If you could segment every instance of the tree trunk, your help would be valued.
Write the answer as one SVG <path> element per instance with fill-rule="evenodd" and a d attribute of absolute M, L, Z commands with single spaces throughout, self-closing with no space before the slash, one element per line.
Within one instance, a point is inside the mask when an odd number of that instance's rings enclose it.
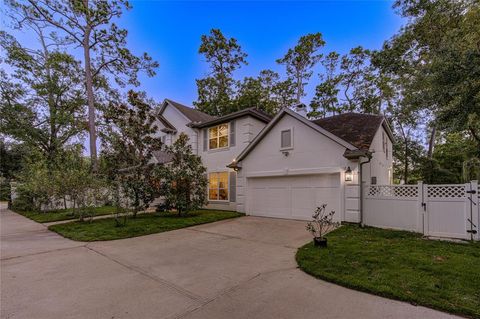
<path fill-rule="evenodd" d="M 432 127 L 431 135 L 429 140 L 428 151 L 428 158 L 431 160 L 433 156 L 434 146 L 436 134 L 436 124 L 434 123 Z"/>
<path fill-rule="evenodd" d="M 95 174 L 98 170 L 96 139 L 95 116 L 95 99 L 93 89 L 93 82 L 91 65 L 90 48 L 90 39 L 91 27 L 89 19 L 88 4 L 88 0 L 84 0 L 84 4 L 86 11 L 86 24 L 84 36 L 83 41 L 83 47 L 85 63 L 85 71 L 86 89 L 88 104 L 88 118 L 89 140 L 89 144 L 91 160 L 92 170 Z"/>
<path fill-rule="evenodd" d="M 405 143 L 404 158 L 404 183 L 407 184 L 408 184 L 408 139 L 405 139 Z"/>

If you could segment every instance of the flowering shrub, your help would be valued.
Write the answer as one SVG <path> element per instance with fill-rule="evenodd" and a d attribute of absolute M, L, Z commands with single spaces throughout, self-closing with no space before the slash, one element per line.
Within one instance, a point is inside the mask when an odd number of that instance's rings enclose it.
<path fill-rule="evenodd" d="M 326 233 L 331 230 L 339 226 L 341 223 L 333 221 L 333 217 L 335 213 L 333 210 L 329 213 L 326 212 L 326 208 L 327 204 L 323 204 L 316 209 L 312 216 L 313 220 L 307 223 L 306 230 L 312 234 L 314 238 L 323 238 Z"/>

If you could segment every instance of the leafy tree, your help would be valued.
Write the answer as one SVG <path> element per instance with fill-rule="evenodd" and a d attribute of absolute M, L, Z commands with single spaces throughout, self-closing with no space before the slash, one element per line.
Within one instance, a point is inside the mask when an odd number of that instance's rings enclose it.
<path fill-rule="evenodd" d="M 462 133 L 448 133 L 439 138 L 440 142 L 437 142 L 431 159 L 426 158 L 422 168 L 424 175 L 424 181 L 428 183 L 458 183 L 467 182 L 470 180 L 464 180 L 463 176 L 464 170 L 464 164 L 476 157 L 478 151 L 474 141 L 470 136 Z"/>
<path fill-rule="evenodd" d="M 189 138 L 186 134 L 181 133 L 173 145 L 165 147 L 166 151 L 172 155 L 172 162 L 159 168 L 159 173 L 162 179 L 161 193 L 165 199 L 165 204 L 169 207 L 174 207 L 180 216 L 193 210 L 201 208 L 206 202 L 207 187 L 206 168 L 202 165 L 201 158 L 193 153 L 191 146 L 188 142 Z"/>
<path fill-rule="evenodd" d="M 296 101 L 300 102 L 302 97 L 305 96 L 304 90 L 313 73 L 312 68 L 321 60 L 322 55 L 317 52 L 324 46 L 325 42 L 322 37 L 322 33 L 316 33 L 312 34 L 309 34 L 302 36 L 294 47 L 288 50 L 284 57 L 277 60 L 277 63 L 285 65 L 288 77 L 296 84 Z"/>
<path fill-rule="evenodd" d="M 197 109 L 206 113 L 213 115 L 224 115 L 235 111 L 235 106 L 233 102 L 236 82 L 233 77 L 233 72 L 239 68 L 244 64 L 247 64 L 246 60 L 247 54 L 243 52 L 236 39 L 232 38 L 226 38 L 219 29 L 212 29 L 209 35 L 202 35 L 199 53 L 203 55 L 210 67 L 210 74 L 205 78 L 196 80 L 198 91 L 198 99 L 194 103 Z"/>
<path fill-rule="evenodd" d="M 320 73 L 319 77 L 322 82 L 316 86 L 315 95 L 310 104 L 312 110 L 308 115 L 309 117 L 314 118 L 324 117 L 328 114 L 332 114 L 341 113 L 341 108 L 340 110 L 338 95 L 340 91 L 339 85 L 341 81 L 341 77 L 337 71 L 339 64 L 340 55 L 335 52 L 330 52 L 321 62 L 325 70 L 325 74 Z"/>
<path fill-rule="evenodd" d="M 46 157 L 50 167 L 61 149 L 84 130 L 83 106 L 84 102 L 82 85 L 78 77 L 80 70 L 79 64 L 72 56 L 60 51 L 51 51 L 47 42 L 48 37 L 44 36 L 44 29 L 34 24 L 30 24 L 31 29 L 37 33 L 41 49 L 33 49 L 22 47 L 12 36 L 0 31 L 0 44 L 5 53 L 5 61 L 12 71 L 12 76 L 8 76 L 4 71 L 0 71 L 0 110 L 2 114 L 0 121 L 0 132 L 35 149 L 39 150 Z"/>
<path fill-rule="evenodd" d="M 427 1 L 397 0 L 395 6 L 402 16 L 408 18 L 409 22 L 403 29 L 390 40 L 386 42 L 380 54 L 383 61 L 381 65 L 383 70 L 393 76 L 405 80 L 402 86 L 404 104 L 414 105 L 418 109 L 427 110 L 430 114 L 432 131 L 429 148 L 432 155 L 436 129 L 452 132 L 460 132 L 468 130 L 480 149 L 480 144 L 478 118 L 480 110 L 480 100 L 477 95 L 480 90 L 479 72 L 480 58 L 480 49 L 478 45 L 480 38 L 480 2 L 471 0 L 451 1 L 447 0 Z"/>
<path fill-rule="evenodd" d="M 105 111 L 105 116 L 108 122 L 112 124 L 102 133 L 103 147 L 103 154 L 105 161 L 106 173 L 110 179 L 121 186 L 121 191 L 130 200 L 134 218 L 140 210 L 147 208 L 157 195 L 159 180 L 155 173 L 153 157 L 154 152 L 161 150 L 162 143 L 160 138 L 156 136 L 157 128 L 151 107 L 143 101 L 144 97 L 140 94 L 130 91 L 128 95 L 128 104 L 113 105 Z"/>
<path fill-rule="evenodd" d="M 24 145 L 6 141 L 0 137 L 0 178 L 5 178 L 6 180 L 10 180 L 14 178 L 16 174 L 20 172 L 22 168 L 23 160 L 26 156 L 28 151 L 24 146 Z"/>
<path fill-rule="evenodd" d="M 127 47 L 127 30 L 121 28 L 114 22 L 127 10 L 131 9 L 129 2 L 122 0 L 73 1 L 59 0 L 8 0 L 10 6 L 17 11 L 20 16 L 19 21 L 26 21 L 46 24 L 55 31 L 54 38 L 61 44 L 73 49 L 81 48 L 81 55 L 83 59 L 83 77 L 88 105 L 88 126 L 90 138 L 90 153 L 92 160 L 92 171 L 97 171 L 98 166 L 97 159 L 96 138 L 97 134 L 96 129 L 95 111 L 97 107 L 95 91 L 95 85 L 112 77 L 118 85 L 123 86 L 127 84 L 139 86 L 138 71 L 145 71 L 150 77 L 155 74 L 154 69 L 159 65 L 145 53 L 139 57 L 134 55 Z"/>
<path fill-rule="evenodd" d="M 262 110 L 267 113 L 273 115 L 279 111 L 283 107 L 287 107 L 293 105 L 295 101 L 295 88 L 292 82 L 288 80 L 284 81 L 280 81 L 280 76 L 276 72 L 269 70 L 262 70 L 257 78 L 247 77 L 241 82 L 239 82 L 238 86 L 237 96 L 235 100 L 236 108 L 239 110 L 250 107 L 255 107 Z"/>

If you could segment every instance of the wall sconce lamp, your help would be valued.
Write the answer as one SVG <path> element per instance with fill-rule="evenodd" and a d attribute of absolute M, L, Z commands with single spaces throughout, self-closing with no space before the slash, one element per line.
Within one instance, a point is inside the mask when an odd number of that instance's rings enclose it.
<path fill-rule="evenodd" d="M 345 181 L 349 182 L 353 181 L 353 173 L 350 167 L 347 167 L 346 171 L 345 172 Z"/>
<path fill-rule="evenodd" d="M 282 151 L 282 154 L 286 157 L 290 156 L 289 155 L 289 152 L 287 151 Z"/>

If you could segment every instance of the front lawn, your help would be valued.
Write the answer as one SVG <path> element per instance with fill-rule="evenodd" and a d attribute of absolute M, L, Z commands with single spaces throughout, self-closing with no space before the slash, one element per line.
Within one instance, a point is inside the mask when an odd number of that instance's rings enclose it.
<path fill-rule="evenodd" d="M 470 243 L 466 244 L 422 239 L 420 234 L 374 228 L 361 228 L 357 226 L 346 225 L 328 234 L 328 249 L 318 249 L 310 243 L 300 248 L 295 256 L 301 269 L 316 277 L 351 288 L 383 296 L 475 318 L 480 318 L 480 243 Z"/>
<path fill-rule="evenodd" d="M 22 211 L 14 210 L 18 213 L 35 221 L 42 223 L 54 222 L 58 221 L 67 220 L 77 219 L 79 217 L 72 214 L 72 209 L 61 209 L 59 210 L 50 211 L 44 212 Z M 115 207 L 109 206 L 103 206 L 101 207 L 97 207 L 92 209 L 87 215 L 91 215 L 95 216 L 106 215 L 111 214 L 115 212 Z"/>
<path fill-rule="evenodd" d="M 129 218 L 125 226 L 116 226 L 113 218 L 100 219 L 89 222 L 74 222 L 49 226 L 49 229 L 56 232 L 65 237 L 78 241 L 99 241 L 112 240 L 140 236 L 150 234 L 163 232 L 221 220 L 243 216 L 241 213 L 226 211 L 204 210 L 200 210 L 190 213 L 184 217 L 180 217 L 175 213 L 150 213 L 138 215 L 136 218 Z"/>

